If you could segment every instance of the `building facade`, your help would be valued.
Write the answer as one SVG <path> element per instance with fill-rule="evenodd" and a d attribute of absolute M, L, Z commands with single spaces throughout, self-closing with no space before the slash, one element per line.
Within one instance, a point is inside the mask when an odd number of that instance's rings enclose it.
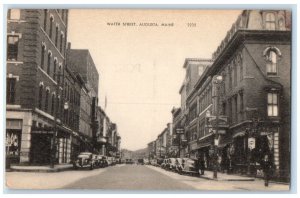
<path fill-rule="evenodd" d="M 8 10 L 7 31 L 7 105 L 6 117 L 7 119 L 6 142 L 6 156 L 11 159 L 14 163 L 33 164 L 48 164 L 54 157 L 50 157 L 54 150 L 53 146 L 51 149 L 51 141 L 53 141 L 53 135 L 57 133 L 58 137 L 66 138 L 67 145 L 70 145 L 71 136 L 69 132 L 61 127 L 63 107 L 62 103 L 63 93 L 62 83 L 65 64 L 65 53 L 67 33 L 68 17 L 68 10 L 14 9 Z M 55 153 L 55 161 L 58 161 L 60 148 L 60 144 L 57 144 Z"/>

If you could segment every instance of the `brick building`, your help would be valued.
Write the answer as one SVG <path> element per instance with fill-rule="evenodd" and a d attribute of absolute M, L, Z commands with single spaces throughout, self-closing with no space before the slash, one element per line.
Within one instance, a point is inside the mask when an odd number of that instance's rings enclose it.
<path fill-rule="evenodd" d="M 291 15 L 290 11 L 272 10 L 245 10 L 241 14 L 213 55 L 213 64 L 207 68 L 195 84 L 193 91 L 185 97 L 188 119 L 185 120 L 185 129 L 189 145 L 189 155 L 194 156 L 204 154 L 208 167 L 210 167 L 209 147 L 214 144 L 214 138 L 218 137 L 219 158 L 223 167 L 233 169 L 234 172 L 247 173 L 254 173 L 258 163 L 265 154 L 270 154 L 276 168 L 277 177 L 289 179 L 290 175 L 290 82 L 291 56 Z M 216 76 L 221 76 L 221 83 L 215 80 Z M 218 115 L 218 125 L 215 124 Z M 216 129 L 219 133 L 215 137 Z"/>
<path fill-rule="evenodd" d="M 65 155 L 69 157 L 70 147 L 70 133 L 61 126 L 62 122 L 61 118 L 63 109 L 62 101 L 63 93 L 62 77 L 65 63 L 65 51 L 67 34 L 68 16 L 68 10 L 52 10 L 30 9 L 26 10 L 14 9 L 8 10 L 7 29 L 7 105 L 6 117 L 7 119 L 6 142 L 6 151 L 7 157 L 12 159 L 13 162 L 18 163 L 46 164 L 50 163 L 51 155 L 51 142 L 54 132 L 55 134 L 54 126 L 57 125 L 56 130 L 58 138 L 63 138 L 66 143 Z M 58 161 L 60 147 L 59 143 L 56 150 L 56 161 Z"/>

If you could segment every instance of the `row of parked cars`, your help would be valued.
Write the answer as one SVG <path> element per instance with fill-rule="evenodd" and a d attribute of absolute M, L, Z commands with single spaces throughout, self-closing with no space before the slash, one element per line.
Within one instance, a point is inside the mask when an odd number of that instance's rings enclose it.
<path fill-rule="evenodd" d="M 157 161 L 156 163 L 154 162 L 151 163 L 152 165 L 159 166 L 164 169 L 167 170 L 176 172 L 180 174 L 187 174 L 194 175 L 199 174 L 199 171 L 196 166 L 196 162 L 194 159 L 186 158 L 166 158 L 168 159 L 163 159 L 163 161 L 159 162 Z"/>
<path fill-rule="evenodd" d="M 102 168 L 110 166 L 117 164 L 117 160 L 113 157 L 109 157 L 107 156 L 94 154 L 90 152 L 81 152 L 73 162 L 73 165 L 74 169 L 84 168 L 88 168 L 91 170 L 93 170 L 95 168 Z"/>

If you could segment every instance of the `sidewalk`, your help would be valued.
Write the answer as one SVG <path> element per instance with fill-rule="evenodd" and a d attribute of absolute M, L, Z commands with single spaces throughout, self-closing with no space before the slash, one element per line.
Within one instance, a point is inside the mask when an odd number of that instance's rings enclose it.
<path fill-rule="evenodd" d="M 255 181 L 256 178 L 244 176 L 237 175 L 231 174 L 222 173 L 218 172 L 217 174 L 217 178 L 215 180 L 213 177 L 213 171 L 208 171 L 206 170 L 204 174 L 205 175 L 200 175 L 200 178 L 208 179 L 209 180 L 226 181 Z"/>
<path fill-rule="evenodd" d="M 34 166 L 16 165 L 12 165 L 8 171 L 23 172 L 58 172 L 72 169 L 73 167 L 73 165 L 71 164 L 58 164 L 60 165 L 55 165 L 54 168 L 50 168 L 50 165 L 40 166 Z"/>

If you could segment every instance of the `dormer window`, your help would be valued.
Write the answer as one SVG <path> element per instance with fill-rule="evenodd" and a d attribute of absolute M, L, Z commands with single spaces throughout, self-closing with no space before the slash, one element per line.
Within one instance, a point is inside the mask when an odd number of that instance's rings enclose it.
<path fill-rule="evenodd" d="M 279 49 L 275 47 L 268 47 L 268 48 L 264 50 L 263 54 L 265 57 L 267 62 L 266 63 L 266 71 L 267 75 L 276 75 L 278 74 L 278 70 L 277 65 L 278 59 L 281 55 L 281 53 Z"/>
<path fill-rule="evenodd" d="M 276 29 L 276 25 L 275 14 L 273 13 L 266 13 L 265 18 L 265 28 L 268 30 L 274 30 Z"/>

